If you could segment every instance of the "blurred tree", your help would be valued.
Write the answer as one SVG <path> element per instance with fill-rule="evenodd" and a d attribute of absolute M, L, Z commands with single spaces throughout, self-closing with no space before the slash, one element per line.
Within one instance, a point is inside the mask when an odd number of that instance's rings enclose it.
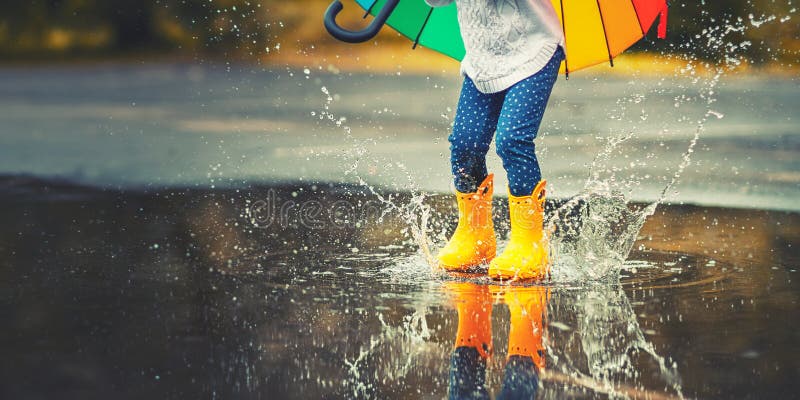
<path fill-rule="evenodd" d="M 138 49 L 154 45 L 159 46 L 163 44 L 163 38 L 159 36 L 153 27 L 156 14 L 153 6 L 138 0 L 116 0 L 112 1 L 104 1 L 96 5 L 100 15 L 107 17 L 114 30 L 115 44 L 118 50 Z"/>
<path fill-rule="evenodd" d="M 689 55 L 705 60 L 718 61 L 729 55 L 745 55 L 750 62 L 758 64 L 773 61 L 781 61 L 796 65 L 800 56 L 800 24 L 792 21 L 799 17 L 790 0 L 728 0 L 724 1 L 700 0 L 698 1 L 671 1 L 668 22 L 668 37 L 666 41 L 656 40 L 639 44 L 636 48 L 654 48 L 662 51 Z"/>

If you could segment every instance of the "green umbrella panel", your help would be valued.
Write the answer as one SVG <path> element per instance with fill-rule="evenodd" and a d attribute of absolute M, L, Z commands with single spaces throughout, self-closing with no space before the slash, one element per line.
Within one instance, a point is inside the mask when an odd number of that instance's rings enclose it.
<path fill-rule="evenodd" d="M 457 18 L 455 1 L 447 6 L 434 8 L 426 4 L 424 0 L 404 0 L 398 2 L 396 7 L 387 20 L 387 24 L 412 41 L 415 46 L 419 44 L 461 61 L 465 54 L 464 45 L 461 38 Z M 387 0 L 355 0 L 359 5 L 374 16 L 384 8 Z"/>

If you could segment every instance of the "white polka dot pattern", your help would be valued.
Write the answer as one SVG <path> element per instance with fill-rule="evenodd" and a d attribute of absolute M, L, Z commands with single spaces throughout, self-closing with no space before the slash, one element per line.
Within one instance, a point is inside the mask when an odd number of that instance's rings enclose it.
<path fill-rule="evenodd" d="M 515 196 L 528 196 L 541 179 L 540 168 L 536 157 L 534 140 L 538 132 L 547 102 L 555 82 L 560 64 L 564 56 L 563 50 L 559 48 L 547 65 L 535 74 L 518 82 L 505 91 L 488 94 L 480 92 L 470 78 L 465 76 L 452 132 L 449 137 L 451 156 L 451 163 L 456 189 L 463 193 L 473 192 L 488 174 L 486 166 L 486 155 L 496 132 L 495 146 L 508 176 L 510 193 Z"/>

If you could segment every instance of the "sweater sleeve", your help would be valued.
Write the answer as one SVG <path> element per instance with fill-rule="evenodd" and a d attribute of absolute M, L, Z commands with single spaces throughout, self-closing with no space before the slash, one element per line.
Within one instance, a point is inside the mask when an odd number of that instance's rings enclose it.
<path fill-rule="evenodd" d="M 425 0 L 425 1 L 429 6 L 434 7 L 440 7 L 448 5 L 454 1 L 455 0 Z"/>

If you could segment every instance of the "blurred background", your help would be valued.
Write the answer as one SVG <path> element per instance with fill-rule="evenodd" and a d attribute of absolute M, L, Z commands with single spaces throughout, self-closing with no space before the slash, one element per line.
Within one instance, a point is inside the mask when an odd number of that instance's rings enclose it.
<path fill-rule="evenodd" d="M 373 50 L 366 46 L 357 49 L 336 42 L 321 27 L 321 16 L 328 4 L 328 0 L 283 1 L 279 0 L 246 1 L 242 0 L 123 0 L 111 2 L 96 0 L 8 0 L 0 20 L 0 54 L 6 62 L 41 62 L 121 59 L 125 60 L 154 58 L 188 60 L 219 59 L 282 64 L 297 60 L 299 56 L 306 56 L 305 63 L 314 63 L 310 55 L 358 51 L 369 52 Z M 766 23 L 794 15 L 796 6 L 790 1 L 754 0 L 733 0 L 722 2 L 696 1 L 673 1 L 669 13 L 669 41 L 641 44 L 636 48 L 692 54 L 699 57 L 713 58 L 719 54 L 710 54 L 704 49 L 681 46 L 709 29 L 702 21 L 715 19 L 719 24 L 745 19 L 765 26 L 741 32 L 741 37 L 751 43 L 744 53 L 750 62 L 758 66 L 777 65 L 781 67 L 796 67 L 800 48 L 800 25 L 795 20 L 790 23 Z M 409 42 L 387 28 L 376 40 L 384 47 L 391 47 L 394 52 L 403 53 L 410 49 Z M 342 16 L 343 25 L 357 26 L 362 13 L 351 3 Z"/>
<path fill-rule="evenodd" d="M 0 21 L 0 119 L 0 175 L 27 176 L 112 187 L 169 186 L 238 186 L 268 182 L 306 181 L 368 183 L 400 190 L 450 191 L 447 139 L 461 83 L 456 61 L 423 48 L 411 49 L 411 43 L 388 27 L 373 41 L 357 45 L 339 43 L 325 32 L 321 20 L 329 1 L 160 0 L 120 1 L 79 0 L 8 1 Z M 800 26 L 794 1 L 738 0 L 722 2 L 673 1 L 670 8 L 667 40 L 656 39 L 654 31 L 618 59 L 613 68 L 604 64 L 576 73 L 556 85 L 537 142 L 543 171 L 551 184 L 551 194 L 561 198 L 607 186 L 637 201 L 665 200 L 698 204 L 797 210 L 800 193 L 800 124 L 795 116 L 799 97 Z M 351 29 L 365 25 L 363 10 L 348 0 L 338 21 Z M 492 151 L 488 161 L 504 188 L 502 166 Z"/>

